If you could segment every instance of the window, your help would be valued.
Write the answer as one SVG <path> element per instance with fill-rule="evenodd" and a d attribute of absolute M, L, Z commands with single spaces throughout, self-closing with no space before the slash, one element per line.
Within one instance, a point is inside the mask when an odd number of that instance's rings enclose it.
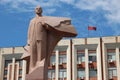
<path fill-rule="evenodd" d="M 5 60 L 5 67 L 8 67 L 8 64 L 13 62 L 11 61 L 13 60 Z"/>
<path fill-rule="evenodd" d="M 7 78 L 4 78 L 4 80 L 7 80 Z"/>
<path fill-rule="evenodd" d="M 59 62 L 60 64 L 65 63 L 66 63 L 66 55 L 59 55 Z"/>
<path fill-rule="evenodd" d="M 97 75 L 97 69 L 94 69 L 90 68 L 89 72 L 89 76 L 92 77 L 96 77 Z"/>
<path fill-rule="evenodd" d="M 119 59 L 120 57 L 120 49 L 119 51 Z M 120 63 L 120 58 L 119 61 Z"/>
<path fill-rule="evenodd" d="M 22 80 L 21 76 L 20 78 L 19 76 L 18 80 Z"/>
<path fill-rule="evenodd" d="M 85 54 L 77 54 L 77 59 L 78 63 L 83 62 L 85 62 Z"/>
<path fill-rule="evenodd" d="M 109 77 L 116 76 L 117 76 L 117 72 L 116 68 L 110 68 L 112 69 L 108 69 L 108 71 Z"/>
<path fill-rule="evenodd" d="M 60 69 L 59 72 L 59 78 L 66 78 L 67 76 L 66 69 Z"/>
<path fill-rule="evenodd" d="M 4 75 L 7 75 L 7 72 L 9 71 L 5 70 L 4 71 Z"/>
<path fill-rule="evenodd" d="M 22 69 L 19 69 L 19 75 L 22 75 Z"/>
<path fill-rule="evenodd" d="M 85 70 L 83 69 L 78 69 L 77 74 L 78 78 L 85 77 Z"/>
<path fill-rule="evenodd" d="M 55 61 L 56 63 L 55 59 L 56 61 L 55 56 L 54 54 L 52 57 L 51 55 L 50 62 L 50 63 L 55 65 Z"/>
<path fill-rule="evenodd" d="M 51 79 L 55 78 L 55 70 L 48 70 L 48 78 Z"/>
<path fill-rule="evenodd" d="M 96 62 L 96 54 L 89 54 L 89 61 L 93 61 Z"/>
<path fill-rule="evenodd" d="M 116 60 L 115 53 L 108 53 L 108 60 L 112 60 L 115 61 Z"/>
<path fill-rule="evenodd" d="M 22 68 L 23 62 L 22 60 L 16 60 L 16 64 L 18 61 L 20 68 L 21 66 Z"/>
<path fill-rule="evenodd" d="M 17 76 L 21 76 L 17 78 L 19 79 L 17 80 L 22 80 L 21 75 L 22 77 L 22 69 L 23 61 L 20 59 L 16 59 L 15 61 L 15 65 L 12 65 L 12 63 L 13 59 L 9 60 L 5 60 L 4 71 L 4 76 L 3 80 L 7 80 L 7 75 L 9 74 L 10 80 L 12 75 L 10 74 L 13 69 L 12 70 L 12 66 L 14 66 L 14 72 L 11 73 L 14 73 L 16 77 Z M 9 73 L 8 72 L 9 70 Z M 18 74 L 17 75 L 17 73 L 18 73 Z"/>
<path fill-rule="evenodd" d="M 6 77 L 8 73 L 8 64 L 11 64 L 12 62 L 12 60 L 5 60 L 4 68 L 4 78 L 3 79 L 3 80 L 7 80 L 7 77 L 6 78 L 5 75 Z"/>

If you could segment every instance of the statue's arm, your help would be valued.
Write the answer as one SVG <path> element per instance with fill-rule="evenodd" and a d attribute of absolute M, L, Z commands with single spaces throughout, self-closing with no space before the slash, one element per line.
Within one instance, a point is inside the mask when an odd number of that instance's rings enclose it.
<path fill-rule="evenodd" d="M 45 22 L 41 22 L 42 26 L 47 30 L 51 30 L 51 27 L 47 24 Z"/>
<path fill-rule="evenodd" d="M 44 24 L 44 27 L 46 30 L 50 30 L 50 26 L 48 24 Z"/>

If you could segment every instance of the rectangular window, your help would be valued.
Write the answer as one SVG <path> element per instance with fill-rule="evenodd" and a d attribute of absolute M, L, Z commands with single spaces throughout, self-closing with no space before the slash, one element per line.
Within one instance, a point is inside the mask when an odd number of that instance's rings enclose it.
<path fill-rule="evenodd" d="M 97 62 L 96 61 L 96 55 L 89 55 L 89 61 Z"/>
<path fill-rule="evenodd" d="M 115 68 L 113 71 L 113 76 L 117 76 L 117 70 Z"/>
<path fill-rule="evenodd" d="M 50 58 L 50 63 L 53 65 L 55 65 L 56 61 L 56 59 L 55 55 L 52 55 Z"/>
<path fill-rule="evenodd" d="M 108 53 L 108 60 L 112 60 L 115 61 L 116 60 L 116 56 L 115 53 Z"/>
<path fill-rule="evenodd" d="M 85 62 L 85 54 L 77 54 L 77 59 L 78 63 Z"/>
<path fill-rule="evenodd" d="M 120 48 L 119 50 L 119 63 L 120 61 Z"/>
<path fill-rule="evenodd" d="M 23 61 L 19 59 L 17 61 L 16 59 L 16 64 L 18 62 L 20 67 L 22 67 L 23 63 Z"/>
<path fill-rule="evenodd" d="M 66 78 L 67 76 L 66 69 L 60 69 L 59 72 L 59 78 Z"/>
<path fill-rule="evenodd" d="M 11 77 L 12 75 L 11 74 L 13 74 L 16 75 L 14 77 L 15 80 L 19 80 L 19 76 L 22 76 L 22 64 L 23 64 L 23 61 L 20 59 L 15 60 L 15 65 L 14 65 L 14 72 L 12 71 L 13 69 L 12 69 L 13 68 L 12 66 L 13 66 L 12 64 L 12 59 L 11 60 L 5 60 L 5 65 L 4 65 L 4 79 L 3 80 L 7 79 L 8 78 L 11 79 Z M 9 72 L 9 73 L 8 72 Z M 9 75 L 8 75 L 9 74 Z"/>
<path fill-rule="evenodd" d="M 85 77 L 85 70 L 83 69 L 78 69 L 77 74 L 78 78 Z"/>
<path fill-rule="evenodd" d="M 8 64 L 13 62 L 11 61 L 13 60 L 5 60 L 5 67 L 8 67 Z"/>
<path fill-rule="evenodd" d="M 117 72 L 116 68 L 110 68 L 112 69 L 108 69 L 108 73 L 110 78 L 113 76 L 117 76 Z"/>
<path fill-rule="evenodd" d="M 55 70 L 48 70 L 48 78 L 51 79 L 55 78 Z"/>
<path fill-rule="evenodd" d="M 89 72 L 89 76 L 92 77 L 96 77 L 97 75 L 97 69 L 90 69 Z"/>
<path fill-rule="evenodd" d="M 19 76 L 18 80 L 22 80 L 21 76 L 20 78 Z"/>
<path fill-rule="evenodd" d="M 7 80 L 7 78 L 4 78 L 4 80 Z"/>
<path fill-rule="evenodd" d="M 67 59 L 66 55 L 59 55 L 59 64 L 66 63 L 66 57 Z"/>
<path fill-rule="evenodd" d="M 22 75 L 22 69 L 19 69 L 19 75 Z"/>
<path fill-rule="evenodd" d="M 9 70 L 4 70 L 4 75 L 7 75 L 8 71 Z"/>

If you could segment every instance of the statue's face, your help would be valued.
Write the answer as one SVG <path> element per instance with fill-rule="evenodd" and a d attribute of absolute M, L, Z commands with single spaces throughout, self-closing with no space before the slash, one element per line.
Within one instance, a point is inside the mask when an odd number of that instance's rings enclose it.
<path fill-rule="evenodd" d="M 39 6 L 35 8 L 36 15 L 37 14 L 41 14 L 42 12 L 42 8 Z"/>

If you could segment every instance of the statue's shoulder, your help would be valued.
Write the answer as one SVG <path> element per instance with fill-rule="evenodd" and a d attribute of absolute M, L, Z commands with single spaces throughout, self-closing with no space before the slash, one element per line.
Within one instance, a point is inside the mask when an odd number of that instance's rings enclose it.
<path fill-rule="evenodd" d="M 35 18 L 33 18 L 29 21 L 32 22 L 36 21 L 35 20 Z"/>

